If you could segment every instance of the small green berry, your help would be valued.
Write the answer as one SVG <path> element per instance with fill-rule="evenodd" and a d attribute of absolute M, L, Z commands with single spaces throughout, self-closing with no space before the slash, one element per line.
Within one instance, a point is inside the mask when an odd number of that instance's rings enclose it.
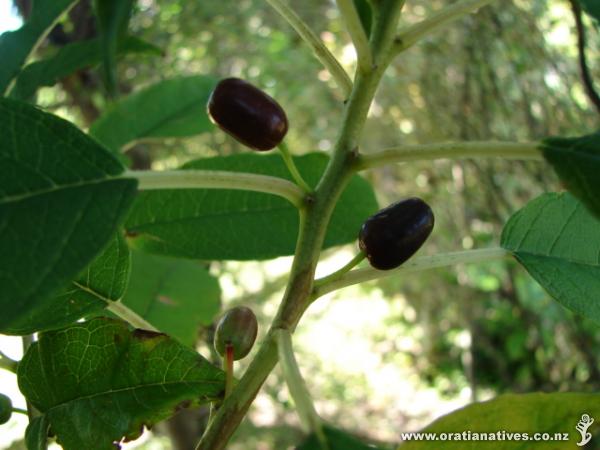
<path fill-rule="evenodd" d="M 231 346 L 233 350 L 233 359 L 238 360 L 243 358 L 249 353 L 253 346 L 256 339 L 258 326 L 256 317 L 250 308 L 244 307 L 236 307 L 229 310 L 222 316 L 217 325 L 214 340 L 214 345 L 217 352 L 224 357 L 228 346 Z"/>
<path fill-rule="evenodd" d="M 7 396 L 3 394 L 0 394 L 0 425 L 7 423 L 10 419 L 12 414 L 12 408 L 13 408 L 11 399 Z"/>

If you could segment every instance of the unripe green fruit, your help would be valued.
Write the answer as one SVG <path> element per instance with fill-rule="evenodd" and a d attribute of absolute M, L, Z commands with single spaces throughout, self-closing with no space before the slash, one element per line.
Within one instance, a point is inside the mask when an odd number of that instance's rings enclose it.
<path fill-rule="evenodd" d="M 0 425 L 7 423 L 11 417 L 12 413 L 12 403 L 10 398 L 6 395 L 0 394 Z"/>
<path fill-rule="evenodd" d="M 216 351 L 225 358 L 227 346 L 230 345 L 233 350 L 233 359 L 238 360 L 244 358 L 250 351 L 253 346 L 256 339 L 258 326 L 256 317 L 250 308 L 244 307 L 235 307 L 226 312 L 221 318 L 217 325 L 214 340 L 214 344 Z"/>

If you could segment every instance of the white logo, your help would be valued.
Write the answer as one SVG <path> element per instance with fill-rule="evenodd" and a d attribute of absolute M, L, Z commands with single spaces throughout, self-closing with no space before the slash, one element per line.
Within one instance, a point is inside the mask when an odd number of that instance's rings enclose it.
<path fill-rule="evenodd" d="M 583 414 L 580 420 L 576 426 L 576 430 L 581 434 L 581 441 L 576 444 L 580 447 L 586 445 L 590 441 L 592 437 L 591 433 L 587 431 L 594 421 L 588 414 Z"/>

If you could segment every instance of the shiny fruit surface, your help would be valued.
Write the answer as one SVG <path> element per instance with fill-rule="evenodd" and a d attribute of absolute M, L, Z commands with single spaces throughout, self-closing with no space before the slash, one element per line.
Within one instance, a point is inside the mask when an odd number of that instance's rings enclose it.
<path fill-rule="evenodd" d="M 282 141 L 288 130 L 288 122 L 286 114 L 280 105 L 271 97 L 261 90 L 243 80 L 236 78 L 228 78 L 219 82 L 213 91 L 208 102 L 207 108 L 210 119 L 224 131 L 246 146 L 259 151 L 265 151 L 273 149 Z"/>
<path fill-rule="evenodd" d="M 258 326 L 256 317 L 250 308 L 244 307 L 235 307 L 225 312 L 219 321 L 216 328 L 214 340 L 214 345 L 216 350 L 221 356 L 225 356 L 226 352 L 227 346 L 231 345 L 233 349 L 233 359 L 238 360 L 243 358 L 249 353 L 253 346 L 256 339 Z"/>
<path fill-rule="evenodd" d="M 365 221 L 359 233 L 359 247 L 366 255 L 372 267 L 381 270 L 388 270 L 398 267 L 411 257 L 424 243 L 432 231 L 434 224 L 434 215 L 429 205 L 419 198 L 410 198 L 391 205 L 375 214 Z"/>

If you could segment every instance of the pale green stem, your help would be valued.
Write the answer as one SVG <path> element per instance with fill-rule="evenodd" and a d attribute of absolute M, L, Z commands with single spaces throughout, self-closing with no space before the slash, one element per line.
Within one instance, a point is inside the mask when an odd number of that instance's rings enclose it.
<path fill-rule="evenodd" d="M 437 255 L 417 257 L 407 262 L 396 269 L 385 271 L 377 270 L 371 267 L 362 269 L 353 270 L 340 278 L 330 283 L 318 286 L 313 292 L 313 300 L 333 291 L 353 285 L 386 277 L 402 274 L 407 274 L 437 268 L 460 264 L 480 263 L 486 261 L 506 258 L 512 254 L 503 248 L 492 248 L 443 253 Z"/>
<path fill-rule="evenodd" d="M 119 301 L 110 301 L 106 303 L 108 303 L 107 310 L 108 310 L 131 325 L 135 328 L 137 328 L 156 332 L 160 331 L 135 312 Z"/>
<path fill-rule="evenodd" d="M 366 255 L 362 250 L 358 254 L 345 265 L 340 269 L 325 277 L 315 280 L 314 285 L 316 287 L 332 282 L 340 278 L 351 270 L 363 260 L 365 259 Z"/>
<path fill-rule="evenodd" d="M 420 40 L 442 29 L 449 24 L 467 15 L 475 12 L 480 8 L 490 3 L 495 0 L 465 0 L 451 5 L 442 9 L 426 19 L 399 32 L 394 48 L 396 52 L 400 52 L 409 48 Z"/>
<path fill-rule="evenodd" d="M 175 171 L 127 171 L 120 175 L 124 178 L 134 178 L 138 180 L 138 189 L 143 190 L 170 189 L 229 189 L 262 192 L 280 196 L 286 199 L 298 208 L 302 207 L 305 194 L 299 187 L 290 181 L 275 177 L 248 173 L 242 173 L 223 171 L 186 170 L 177 170 Z"/>
<path fill-rule="evenodd" d="M 2 352 L 0 350 L 0 369 L 3 369 L 11 372 L 16 373 L 18 362 L 9 357 Z"/>
<path fill-rule="evenodd" d="M 24 415 L 28 415 L 28 411 L 24 409 L 20 408 L 13 407 L 12 410 L 13 413 L 23 414 Z"/>
<path fill-rule="evenodd" d="M 321 420 L 316 411 L 311 397 L 297 364 L 293 350 L 291 332 L 286 329 L 276 329 L 274 335 L 277 343 L 279 362 L 291 396 L 294 400 L 300 420 L 305 432 L 314 432 L 319 440 L 323 448 L 327 448 L 327 442 L 323 432 Z"/>
<path fill-rule="evenodd" d="M 298 186 L 303 189 L 306 193 L 310 193 L 312 190 L 308 184 L 305 181 L 299 171 L 287 146 L 283 141 L 278 146 L 281 155 L 290 173 Z"/>
<path fill-rule="evenodd" d="M 544 160 L 539 142 L 521 142 L 474 141 L 472 142 L 464 142 L 401 146 L 387 149 L 376 153 L 360 156 L 355 165 L 355 170 L 363 170 L 388 164 L 422 160 L 480 158 L 498 158 L 528 160 Z"/>
<path fill-rule="evenodd" d="M 355 47 L 357 55 L 358 69 L 365 73 L 371 71 L 373 67 L 373 58 L 368 39 L 363 26 L 359 17 L 355 6 L 353 0 L 337 0 L 338 7 L 340 11 Z"/>
<path fill-rule="evenodd" d="M 352 81 L 344 69 L 333 55 L 305 22 L 282 0 L 266 0 L 292 27 L 298 34 L 311 48 L 317 58 L 330 73 L 343 92 L 345 97 L 349 96 L 352 90 Z"/>

